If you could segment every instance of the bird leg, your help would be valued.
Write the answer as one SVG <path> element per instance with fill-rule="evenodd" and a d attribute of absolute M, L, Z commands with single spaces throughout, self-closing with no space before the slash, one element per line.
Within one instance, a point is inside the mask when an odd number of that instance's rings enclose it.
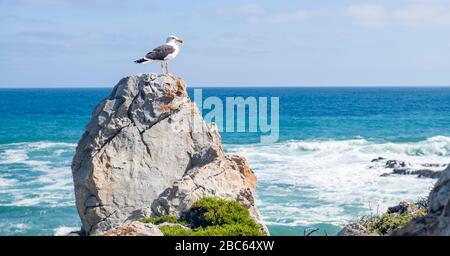
<path fill-rule="evenodd" d="M 166 62 L 166 74 L 168 75 L 169 74 L 168 67 L 168 62 Z"/>
<path fill-rule="evenodd" d="M 162 74 L 164 74 L 164 65 L 162 61 L 161 64 Z"/>

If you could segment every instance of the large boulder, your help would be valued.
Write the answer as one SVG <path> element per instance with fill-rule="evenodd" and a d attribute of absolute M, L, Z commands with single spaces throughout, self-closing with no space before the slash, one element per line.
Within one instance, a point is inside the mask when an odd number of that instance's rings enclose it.
<path fill-rule="evenodd" d="M 428 214 L 424 217 L 417 218 L 413 220 L 402 229 L 394 233 L 394 235 L 404 235 L 427 236 L 450 236 L 450 166 L 445 170 L 443 171 L 428 198 Z"/>
<path fill-rule="evenodd" d="M 109 230 L 145 216 L 167 214 L 179 215 L 190 207 L 195 200 L 202 196 L 215 195 L 222 197 L 237 199 L 249 209 L 255 219 L 261 223 L 260 215 L 254 204 L 254 192 L 256 185 L 256 177 L 244 159 L 238 156 L 226 156 L 223 151 L 219 134 L 215 128 L 205 124 L 197 107 L 189 99 L 184 81 L 172 75 L 141 74 L 123 78 L 114 88 L 111 94 L 95 108 L 90 122 L 77 147 L 72 166 L 77 208 L 86 234 Z"/>

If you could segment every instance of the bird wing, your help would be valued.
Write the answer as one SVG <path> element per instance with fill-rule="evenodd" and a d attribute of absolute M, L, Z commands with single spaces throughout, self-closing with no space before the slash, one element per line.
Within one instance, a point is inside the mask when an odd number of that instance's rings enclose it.
<path fill-rule="evenodd" d="M 175 51 L 175 49 L 174 47 L 170 45 L 164 44 L 154 49 L 150 52 L 145 55 L 145 58 L 151 60 L 164 60 L 167 56 Z"/>

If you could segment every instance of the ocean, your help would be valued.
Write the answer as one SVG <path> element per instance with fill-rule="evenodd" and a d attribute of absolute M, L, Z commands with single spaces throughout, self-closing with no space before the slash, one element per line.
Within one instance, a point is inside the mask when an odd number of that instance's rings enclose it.
<path fill-rule="evenodd" d="M 396 176 L 380 177 L 388 170 L 379 166 L 373 166 L 372 159 L 380 157 L 405 161 L 414 165 L 425 163 L 450 164 L 450 88 L 423 88 L 203 88 L 203 97 L 216 96 L 221 98 L 234 96 L 280 97 L 280 140 L 272 144 L 260 144 L 258 133 L 222 133 L 225 151 L 245 156 L 258 177 L 257 204 L 272 235 L 303 235 L 305 229 L 320 228 L 314 235 L 334 235 L 347 223 L 363 215 L 381 213 L 391 206 L 405 200 L 416 200 L 427 195 L 435 180 L 410 176 Z M 80 227 L 80 221 L 76 212 L 70 166 L 77 142 L 81 136 L 95 105 L 110 93 L 111 88 L 91 89 L 0 89 L 0 229 L 0 235 L 63 235 Z"/>

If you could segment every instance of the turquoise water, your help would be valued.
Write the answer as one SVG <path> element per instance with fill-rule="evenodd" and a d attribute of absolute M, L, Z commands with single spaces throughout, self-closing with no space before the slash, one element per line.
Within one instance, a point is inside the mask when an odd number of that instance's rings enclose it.
<path fill-rule="evenodd" d="M 225 97 L 229 96 L 280 97 L 280 141 L 270 145 L 258 145 L 259 133 L 222 133 L 226 151 L 245 155 L 258 176 L 257 203 L 273 235 L 303 235 L 305 228 L 320 228 L 317 235 L 334 235 L 346 222 L 369 212 L 383 211 L 387 207 L 402 200 L 414 200 L 421 196 L 425 196 L 435 181 L 406 176 L 379 177 L 385 171 L 381 168 L 370 168 L 370 160 L 380 156 L 407 161 L 413 163 L 450 163 L 450 88 L 210 88 L 203 91 L 204 97 L 211 96 Z M 0 121 L 0 235 L 57 235 L 62 234 L 81 226 L 75 208 L 70 165 L 76 144 L 82 133 L 95 104 L 108 95 L 111 89 L 0 89 L 0 110 L 2 114 Z"/>

